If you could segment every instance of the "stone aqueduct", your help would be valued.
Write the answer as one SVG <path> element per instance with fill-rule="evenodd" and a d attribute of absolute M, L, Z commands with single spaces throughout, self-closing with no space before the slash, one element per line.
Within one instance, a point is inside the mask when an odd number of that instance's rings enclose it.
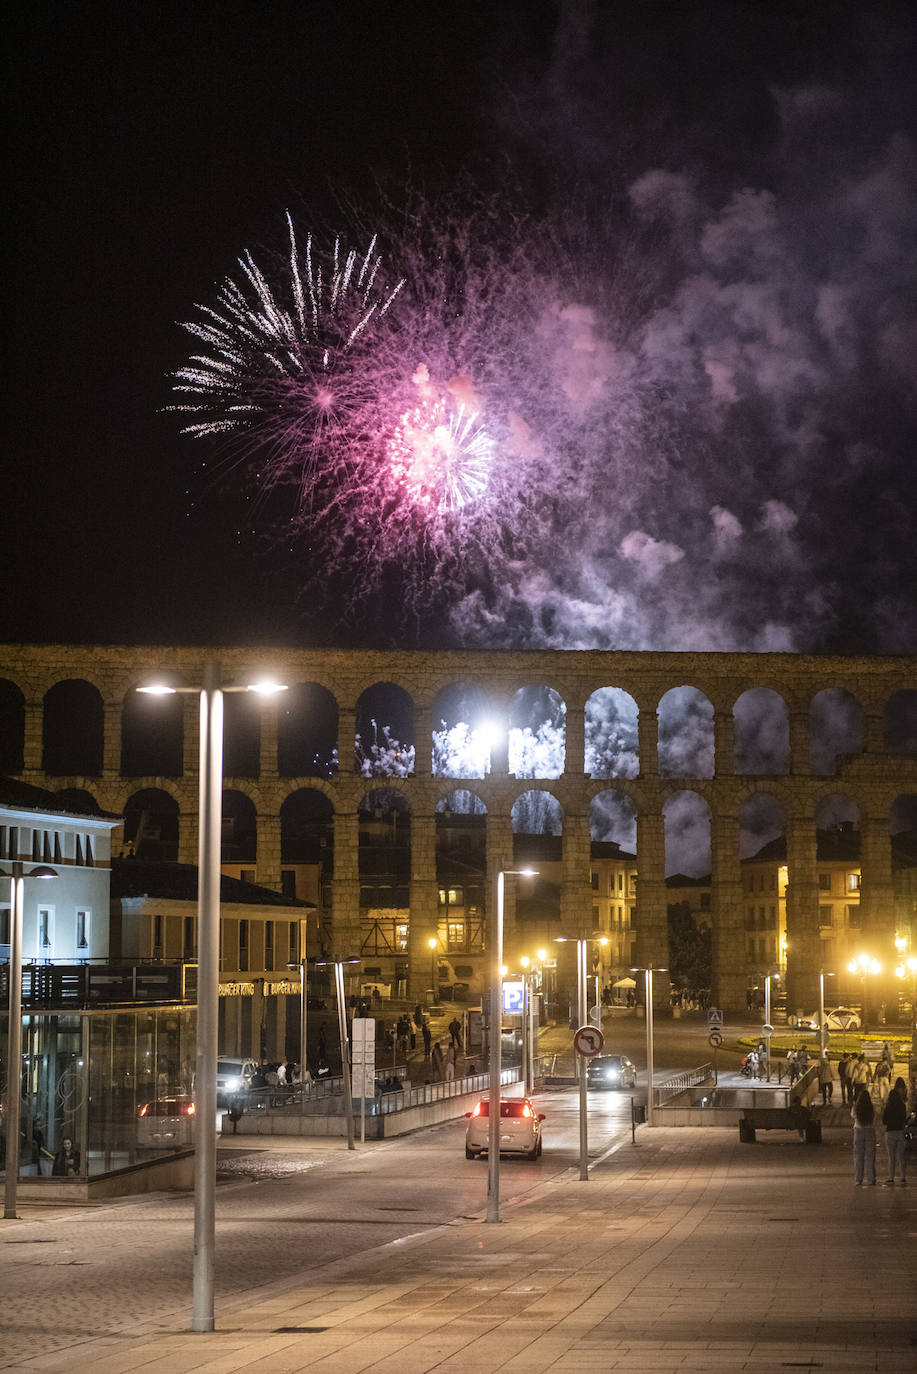
<path fill-rule="evenodd" d="M 433 776 L 430 749 L 417 747 L 414 774 L 384 783 L 403 794 L 411 813 L 410 959 L 412 992 L 426 984 L 430 958 L 425 939 L 438 921 L 434 815 L 437 803 L 458 785 L 472 788 L 485 804 L 488 890 L 513 851 L 511 810 L 518 796 L 535 787 L 548 789 L 563 807 L 561 932 L 584 936 L 592 930 L 589 815 L 591 800 L 611 785 L 630 799 L 637 815 L 636 963 L 666 965 L 667 937 L 663 806 L 673 794 L 690 788 L 710 809 L 714 935 L 714 1000 L 728 1010 L 744 1009 L 746 992 L 738 819 L 741 805 L 755 793 L 768 792 L 784 809 L 787 849 L 788 1006 L 817 1004 L 819 937 L 815 818 L 823 798 L 840 792 L 855 801 L 861 820 L 861 916 L 864 939 L 888 968 L 895 958 L 889 814 L 896 797 L 917 794 L 917 758 L 886 747 L 885 711 L 891 697 L 917 689 L 917 659 L 902 657 L 825 657 L 779 654 L 558 651 L 370 651 L 132 646 L 5 645 L 0 651 L 0 676 L 23 694 L 25 723 L 22 780 L 52 789 L 84 788 L 106 809 L 120 814 L 138 788 L 163 788 L 180 806 L 179 858 L 196 861 L 198 722 L 196 698 L 184 696 L 184 770 L 179 777 L 125 777 L 121 771 L 122 707 L 127 694 L 158 671 L 187 686 L 197 685 L 205 659 L 219 660 L 225 682 L 243 682 L 266 670 L 285 683 L 320 683 L 338 704 L 339 774 L 329 778 L 279 776 L 276 705 L 262 714 L 258 778 L 227 778 L 224 785 L 249 795 L 258 813 L 257 882 L 280 887 L 280 809 L 285 798 L 302 787 L 316 789 L 328 796 L 334 811 L 333 939 L 340 952 L 352 951 L 360 926 L 357 808 L 368 782 L 346 766 L 353 754 L 357 701 L 374 684 L 396 684 L 413 699 L 417 742 L 431 740 L 436 694 L 453 683 L 470 684 L 484 692 L 498 721 L 519 687 L 545 685 L 556 690 L 566 705 L 565 772 L 547 781 L 509 775 L 505 745 L 493 754 L 489 776 L 471 783 Z M 98 777 L 50 775 L 42 768 L 43 702 L 54 684 L 77 680 L 96 687 L 103 703 L 103 759 Z M 667 691 L 688 685 L 705 695 L 712 707 L 715 762 L 712 778 L 661 776 L 658 763 L 657 706 Z M 638 707 L 639 775 L 610 782 L 584 773 L 585 705 L 593 692 L 610 686 L 628 692 Z M 733 705 L 744 692 L 762 687 L 776 693 L 785 702 L 789 743 L 789 770 L 778 776 L 735 774 Z M 851 694 L 863 712 L 864 746 L 859 755 L 839 757 L 833 777 L 812 773 L 809 744 L 810 703 L 825 688 Z"/>

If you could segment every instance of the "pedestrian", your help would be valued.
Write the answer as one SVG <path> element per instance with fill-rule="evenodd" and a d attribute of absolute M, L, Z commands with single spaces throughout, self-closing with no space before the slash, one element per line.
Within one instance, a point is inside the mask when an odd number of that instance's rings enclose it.
<path fill-rule="evenodd" d="M 454 1045 L 450 1043 L 444 1055 L 444 1076 L 446 1081 L 452 1081 L 455 1077 L 455 1060 L 456 1054 Z"/>
<path fill-rule="evenodd" d="M 453 1050 L 457 1051 L 461 1049 L 461 1039 L 462 1025 L 456 1016 L 448 1025 L 451 1038 L 451 1045 Z"/>
<path fill-rule="evenodd" d="M 808 1070 L 808 1059 L 807 1048 L 804 1043 L 799 1049 L 796 1056 L 797 1062 L 798 1073 L 803 1074 Z"/>
<path fill-rule="evenodd" d="M 833 1071 L 826 1051 L 819 1060 L 818 1069 L 818 1081 L 823 1101 L 823 1105 L 827 1106 L 831 1101 L 833 1094 Z"/>
<path fill-rule="evenodd" d="M 876 1185 L 875 1167 L 876 1152 L 875 1112 L 868 1087 L 862 1086 L 859 1091 L 851 1115 L 853 1126 L 853 1148 L 856 1186 L 861 1186 L 864 1181 L 869 1185 Z"/>
<path fill-rule="evenodd" d="M 52 1167 L 52 1175 L 59 1177 L 74 1177 L 80 1174 L 80 1152 L 73 1148 L 72 1138 L 64 1137 L 61 1148 L 54 1156 Z"/>
<path fill-rule="evenodd" d="M 874 1079 L 880 1104 L 884 1104 L 888 1097 L 891 1085 L 891 1066 L 886 1058 L 882 1057 L 877 1063 L 874 1075 Z"/>
<path fill-rule="evenodd" d="M 438 1081 L 442 1078 L 444 1066 L 444 1055 L 438 1040 L 433 1046 L 431 1061 L 434 1081 Z"/>
<path fill-rule="evenodd" d="M 842 1104 L 848 1104 L 850 1094 L 849 1093 L 850 1084 L 849 1079 L 850 1062 L 845 1051 L 841 1056 L 838 1062 L 838 1078 L 840 1083 Z"/>
<path fill-rule="evenodd" d="M 431 1052 L 432 1036 L 429 1025 L 426 1019 L 422 1017 L 421 1024 L 421 1029 L 424 1046 L 424 1057 L 429 1059 Z"/>
<path fill-rule="evenodd" d="M 786 1061 L 786 1065 L 790 1086 L 794 1084 L 799 1072 L 795 1048 L 791 1047 L 787 1052 Z"/>
<path fill-rule="evenodd" d="M 281 1087 L 287 1085 L 287 1062 L 285 1058 L 278 1063 L 276 1071 L 278 1083 Z"/>
<path fill-rule="evenodd" d="M 870 1071 L 863 1054 L 859 1054 L 853 1061 L 849 1075 L 850 1083 L 851 1099 L 855 1102 L 862 1088 L 868 1086 L 870 1075 Z"/>
<path fill-rule="evenodd" d="M 895 1056 L 888 1042 L 884 1042 L 881 1054 L 881 1058 L 887 1062 L 890 1070 L 894 1069 Z"/>
<path fill-rule="evenodd" d="M 883 1112 L 882 1120 L 885 1127 L 888 1175 L 884 1185 L 890 1187 L 894 1186 L 896 1173 L 900 1171 L 899 1186 L 906 1186 L 906 1161 L 904 1132 L 907 1113 L 907 1088 L 903 1078 L 898 1077 L 888 1096 Z"/>

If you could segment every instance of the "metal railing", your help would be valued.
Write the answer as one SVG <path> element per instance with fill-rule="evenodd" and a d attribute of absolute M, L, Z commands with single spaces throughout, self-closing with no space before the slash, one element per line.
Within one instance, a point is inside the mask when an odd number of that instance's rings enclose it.
<path fill-rule="evenodd" d="M 654 1106 L 661 1106 L 668 1101 L 691 1088 L 712 1080 L 714 1076 L 712 1064 L 708 1062 L 702 1065 L 665 1079 L 662 1083 L 654 1085 L 653 1092 L 653 1100 Z"/>
<path fill-rule="evenodd" d="M 373 1099 L 367 1099 L 368 1115 L 384 1115 L 473 1093 L 486 1093 L 489 1085 L 489 1075 L 481 1074 L 427 1083 L 393 1090 L 384 1088 L 385 1082 L 393 1077 L 391 1071 L 376 1074 L 376 1091 Z M 227 1109 L 231 1112 L 234 1105 L 245 1111 L 300 1109 L 308 1112 L 310 1105 L 330 1099 L 343 1097 L 343 1077 L 329 1077 L 304 1084 L 276 1085 L 261 1089 L 253 1089 L 234 1095 Z M 509 1085 L 519 1081 L 519 1070 L 511 1067 L 501 1071 L 501 1085 Z"/>

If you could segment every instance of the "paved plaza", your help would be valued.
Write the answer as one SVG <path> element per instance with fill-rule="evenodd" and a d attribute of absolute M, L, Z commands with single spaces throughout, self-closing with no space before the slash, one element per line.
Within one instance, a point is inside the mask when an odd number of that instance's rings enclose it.
<path fill-rule="evenodd" d="M 793 1133 L 762 1132 L 756 1145 L 739 1145 L 735 1129 L 645 1128 L 592 1161 L 588 1183 L 573 1168 L 505 1200 L 501 1224 L 485 1224 L 482 1212 L 423 1229 L 329 1262 L 305 1227 L 290 1271 L 278 1280 L 262 1255 L 245 1257 L 245 1234 L 232 1224 L 232 1181 L 222 1188 L 219 1206 L 217 1332 L 205 1335 L 188 1333 L 190 1298 L 173 1287 L 161 1310 L 151 1316 L 135 1281 L 136 1305 L 93 1281 L 94 1248 L 126 1226 L 142 1232 L 190 1201 L 164 1197 L 112 1206 L 82 1215 L 23 1207 L 23 1220 L 3 1224 L 0 1277 L 6 1294 L 2 1368 L 79 1374 L 177 1374 L 181 1371 L 343 1374 L 487 1374 L 491 1372 L 741 1370 L 913 1371 L 917 1364 L 917 1175 L 909 1188 L 854 1187 L 846 1127 L 827 1128 L 823 1146 L 804 1146 Z M 69 1262 L 49 1244 L 82 1223 L 81 1246 Z M 83 1264 L 79 1304 L 65 1301 L 73 1274 L 58 1265 Z M 388 1151 L 387 1169 L 397 1167 L 397 1143 L 367 1147 Z M 231 1249 L 234 1283 L 222 1278 Z M 317 1165 L 316 1144 L 303 1145 Z"/>

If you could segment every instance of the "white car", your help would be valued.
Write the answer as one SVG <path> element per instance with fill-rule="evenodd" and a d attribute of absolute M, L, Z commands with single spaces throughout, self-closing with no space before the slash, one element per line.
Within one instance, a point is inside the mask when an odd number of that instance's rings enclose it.
<path fill-rule="evenodd" d="M 231 1096 L 243 1092 L 247 1092 L 250 1087 L 252 1078 L 256 1072 L 258 1067 L 254 1060 L 250 1059 L 219 1057 L 217 1065 L 217 1106 L 225 1106 Z"/>
<path fill-rule="evenodd" d="M 546 1114 L 537 1112 L 529 1098 L 500 1100 L 500 1154 L 520 1154 L 532 1161 L 542 1154 L 542 1124 Z M 466 1159 L 472 1159 L 488 1152 L 489 1144 L 489 1098 L 482 1098 L 474 1110 L 465 1114 L 469 1118 L 464 1147 Z"/>
<path fill-rule="evenodd" d="M 840 1007 L 832 1009 L 825 1009 L 824 1020 L 825 1027 L 832 1032 L 842 1032 L 846 1030 L 859 1030 L 861 1026 L 861 1018 L 859 1013 L 852 1009 Z M 812 1015 L 801 1018 L 801 1025 L 815 1031 L 819 1031 L 819 1014 L 816 1010 Z"/>
<path fill-rule="evenodd" d="M 142 1104 L 138 1110 L 137 1143 L 139 1147 L 149 1149 L 177 1149 L 190 1148 L 193 1143 L 193 1132 L 195 1113 L 195 1103 L 189 1095 L 176 1095 L 154 1099 Z"/>

